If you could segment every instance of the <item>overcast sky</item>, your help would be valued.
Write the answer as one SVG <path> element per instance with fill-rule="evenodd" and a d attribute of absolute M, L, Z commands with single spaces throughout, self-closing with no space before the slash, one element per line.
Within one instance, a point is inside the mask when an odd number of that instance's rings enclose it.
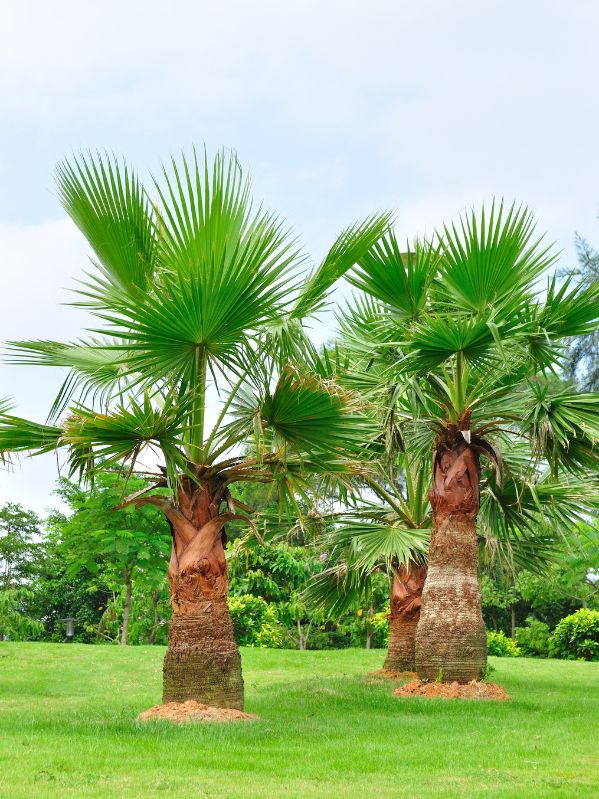
<path fill-rule="evenodd" d="M 123 155 L 144 174 L 155 171 L 169 154 L 204 142 L 211 151 L 222 145 L 234 148 L 252 176 L 255 196 L 287 218 L 316 260 L 320 258 L 341 227 L 377 209 L 394 209 L 400 234 L 411 238 L 496 195 L 524 202 L 534 210 L 540 227 L 562 252 L 561 264 L 573 263 L 576 230 L 599 246 L 598 70 L 599 4 L 595 0 L 403 1 L 353 0 L 208 2 L 204 0 L 67 2 L 63 1 L 0 0 L 0 339 L 77 337 L 86 319 L 64 305 L 70 285 L 86 266 L 87 245 L 59 207 L 52 181 L 55 162 L 79 150 L 102 148 Z M 23 460 L 11 474 L 0 470 L 0 502 L 17 501 L 40 512 L 58 502 L 51 494 L 57 472 L 54 457 Z M 19 413 L 43 422 L 61 377 L 49 371 L 0 365 L 0 396 L 14 396 Z"/>

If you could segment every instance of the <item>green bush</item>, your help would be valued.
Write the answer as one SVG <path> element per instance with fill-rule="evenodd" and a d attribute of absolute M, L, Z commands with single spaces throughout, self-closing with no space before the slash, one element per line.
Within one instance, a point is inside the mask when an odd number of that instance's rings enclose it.
<path fill-rule="evenodd" d="M 502 631 L 487 631 L 487 646 L 488 654 L 501 657 L 518 657 L 521 653 L 519 647 L 515 642 Z"/>
<path fill-rule="evenodd" d="M 548 657 L 549 651 L 549 647 L 550 629 L 548 625 L 530 615 L 526 620 L 526 626 L 522 627 L 517 627 L 515 631 L 516 642 L 524 655 L 539 657 Z"/>
<path fill-rule="evenodd" d="M 249 594 L 238 596 L 229 596 L 228 600 L 229 608 L 233 622 L 237 643 L 242 646 L 280 648 L 284 646 L 286 634 L 284 626 L 280 623 L 276 609 L 262 598 Z"/>
<path fill-rule="evenodd" d="M 385 648 L 388 646 L 389 632 L 389 610 L 385 610 L 374 614 L 371 619 L 371 622 L 373 635 L 372 648 Z"/>
<path fill-rule="evenodd" d="M 43 631 L 43 625 L 40 621 L 30 617 L 24 610 L 24 604 L 32 597 L 32 593 L 28 588 L 22 587 L 15 588 L 4 588 L 0 590 L 0 640 L 5 636 L 9 639 L 19 641 L 28 640 Z"/>
<path fill-rule="evenodd" d="M 579 659 L 589 661 L 599 661 L 599 611 L 583 608 L 564 618 L 559 622 L 549 640 L 549 654 L 554 657 L 558 657 L 566 659 Z"/>

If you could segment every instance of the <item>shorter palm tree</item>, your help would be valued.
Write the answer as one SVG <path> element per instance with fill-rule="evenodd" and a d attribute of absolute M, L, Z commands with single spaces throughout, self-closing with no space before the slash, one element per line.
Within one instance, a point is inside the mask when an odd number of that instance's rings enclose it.
<path fill-rule="evenodd" d="M 426 474 L 414 469 L 400 456 L 404 468 L 397 471 L 399 480 L 385 474 L 365 483 L 377 499 L 365 500 L 348 511 L 331 516 L 328 533 L 321 539 L 321 544 L 328 552 L 332 565 L 313 578 L 304 593 L 305 600 L 324 610 L 331 616 L 338 615 L 358 601 L 368 603 L 375 575 L 382 573 L 388 577 L 390 610 L 388 650 L 384 668 L 390 671 L 414 671 L 414 647 L 416 627 L 420 616 L 421 596 L 426 574 L 426 556 L 430 531 L 430 514 L 426 492 Z"/>

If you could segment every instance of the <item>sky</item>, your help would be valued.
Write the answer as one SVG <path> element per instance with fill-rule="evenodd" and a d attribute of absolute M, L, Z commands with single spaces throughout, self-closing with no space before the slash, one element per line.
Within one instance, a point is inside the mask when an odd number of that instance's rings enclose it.
<path fill-rule="evenodd" d="M 316 263 L 344 226 L 375 211 L 390 209 L 396 214 L 398 236 L 412 239 L 496 196 L 524 203 L 535 212 L 539 229 L 557 247 L 562 267 L 575 263 L 574 235 L 578 232 L 599 247 L 599 106 L 597 102 L 599 5 L 595 0 L 511 0 L 329 1 L 245 2 L 190 0 L 97 2 L 0 0 L 0 340 L 78 338 L 87 322 L 82 312 L 69 307 L 69 290 L 88 265 L 86 241 L 65 215 L 56 196 L 53 174 L 57 161 L 85 150 L 107 150 L 126 158 L 145 178 L 157 173 L 163 160 L 193 146 L 232 147 L 252 177 L 254 197 L 286 218 Z M 60 504 L 52 494 L 58 469 L 55 456 L 21 459 L 10 471 L 0 469 L 0 504 L 13 500 L 41 513 Z M 18 414 L 44 421 L 63 374 L 0 362 L 0 396 L 13 396 Z M 331 316 L 315 333 L 321 338 L 333 332 Z"/>

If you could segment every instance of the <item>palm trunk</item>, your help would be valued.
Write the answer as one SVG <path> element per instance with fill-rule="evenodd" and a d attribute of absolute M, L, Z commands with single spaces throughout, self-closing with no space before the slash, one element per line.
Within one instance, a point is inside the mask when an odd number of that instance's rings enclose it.
<path fill-rule="evenodd" d="M 366 626 L 366 635 L 365 648 L 369 651 L 371 649 L 373 632 L 372 627 L 372 622 L 371 620 L 374 613 L 374 609 L 372 603 L 370 603 L 367 611 Z"/>
<path fill-rule="evenodd" d="M 173 533 L 173 547 L 168 573 L 171 596 L 172 616 L 169 628 L 169 641 L 163 669 L 163 702 L 194 700 L 211 706 L 243 709 L 244 696 L 240 654 L 234 636 L 233 626 L 227 603 L 228 585 L 227 565 L 224 554 L 224 525 L 233 515 L 218 513 L 222 493 L 208 481 L 196 489 L 187 482 L 179 493 L 178 508 L 165 509 Z"/>
<path fill-rule="evenodd" d="M 390 616 L 388 649 L 384 667 L 387 671 L 415 671 L 415 637 L 420 614 L 422 592 L 427 570 L 425 566 L 418 567 L 412 564 L 407 568 L 402 564 L 399 569 L 394 575 L 393 579 L 390 603 Z"/>
<path fill-rule="evenodd" d="M 147 641 L 148 645 L 154 645 L 157 631 L 158 629 L 158 606 L 160 599 L 160 590 L 156 590 L 151 592 L 152 612 L 152 627 Z"/>
<path fill-rule="evenodd" d="M 127 645 L 130 616 L 132 601 L 132 582 L 130 569 L 126 566 L 124 576 L 126 590 L 123 617 L 123 622 L 121 634 L 120 644 L 124 646 Z"/>
<path fill-rule="evenodd" d="M 479 564 L 476 519 L 479 507 L 479 488 L 480 470 L 477 454 L 461 439 L 461 433 L 456 429 L 444 442 L 438 442 L 434 460 L 433 487 L 429 495 L 433 511 L 432 533 L 429 554 L 428 573 L 422 596 L 422 608 L 416 636 L 416 669 L 421 678 L 463 683 L 483 677 L 486 666 L 486 632 L 482 616 L 478 568 Z"/>

